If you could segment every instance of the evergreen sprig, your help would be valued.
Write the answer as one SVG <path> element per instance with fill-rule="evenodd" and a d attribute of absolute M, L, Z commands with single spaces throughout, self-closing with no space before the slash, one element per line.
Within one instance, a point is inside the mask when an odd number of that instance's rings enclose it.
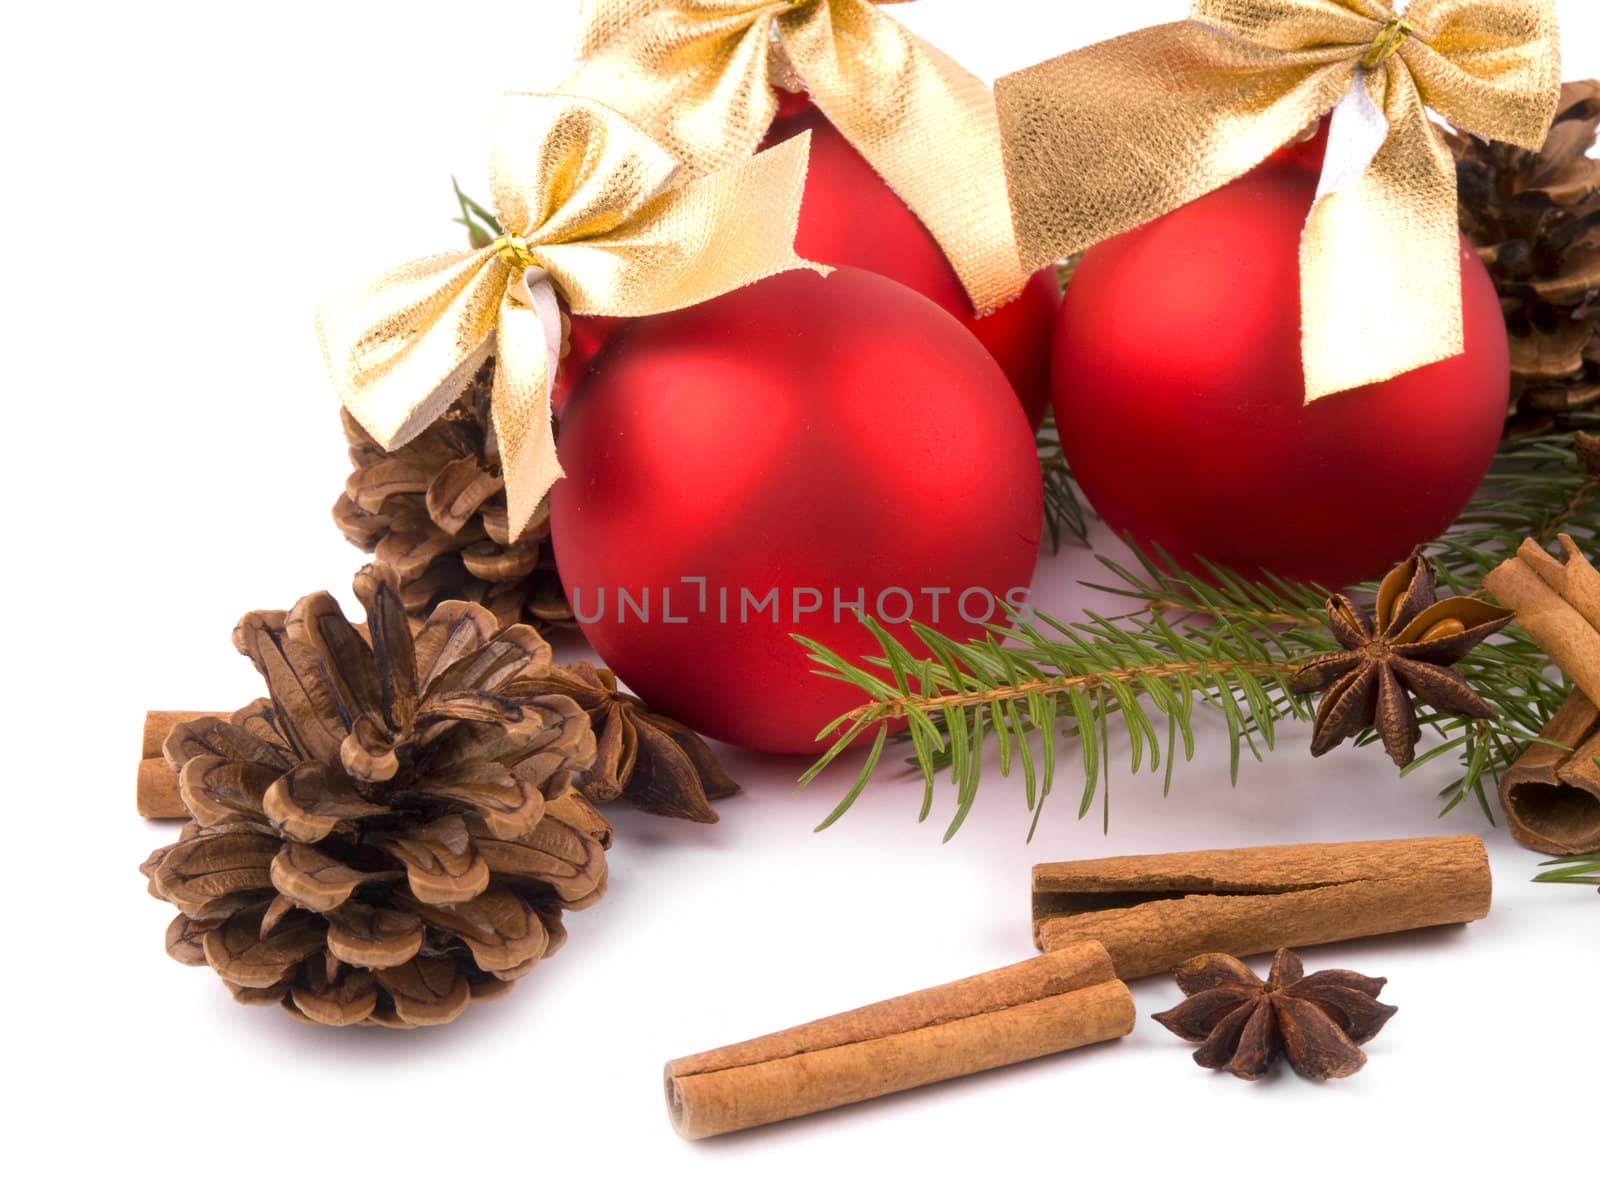
<path fill-rule="evenodd" d="M 473 248 L 480 249 L 488 245 L 505 232 L 494 214 L 462 191 L 453 175 L 451 181 L 454 193 L 461 214 L 452 220 L 467 230 L 469 241 Z"/>
<path fill-rule="evenodd" d="M 1514 440 L 1502 448 L 1491 471 L 1465 512 L 1448 534 L 1432 543 L 1429 550 L 1442 583 L 1461 593 L 1478 590 L 1486 573 L 1512 555 L 1525 538 L 1546 546 L 1558 533 L 1567 532 L 1582 545 L 1600 539 L 1600 477 L 1584 472 L 1570 431 L 1562 431 Z M 1570 424 L 1580 430 L 1600 433 L 1600 419 L 1574 419 Z"/>
<path fill-rule="evenodd" d="M 808 783 L 851 746 L 869 745 L 855 781 L 819 829 L 842 817 L 873 778 L 891 738 L 907 740 L 925 785 L 920 820 L 932 814 L 937 777 L 949 774 L 956 808 L 945 836 L 952 837 L 972 810 L 991 746 L 1002 777 L 1020 770 L 1032 836 L 1055 782 L 1063 745 L 1077 741 L 1084 782 L 1077 815 L 1088 816 L 1098 793 L 1108 821 L 1112 729 L 1126 731 L 1132 772 L 1161 771 L 1169 788 L 1178 759 L 1192 759 L 1198 739 L 1194 716 L 1207 707 L 1224 717 L 1233 780 L 1246 753 L 1258 759 L 1276 744 L 1280 721 L 1311 719 L 1313 704 L 1287 691 L 1287 679 L 1305 659 L 1337 648 L 1324 616 L 1325 591 L 1269 577 L 1257 581 L 1207 563 L 1212 579 L 1178 568 L 1170 559 L 1138 553 L 1136 569 L 1100 559 L 1114 581 L 1093 586 L 1122 600 L 1120 615 L 1087 614 L 1072 623 L 1041 614 L 1011 613 L 1015 625 L 990 625 L 981 639 L 956 642 L 921 624 L 909 627 L 917 651 L 868 618 L 881 653 L 853 663 L 811 639 L 800 638 L 822 675 L 856 685 L 864 700 L 818 735 L 832 744 L 801 780 Z M 1484 575 L 1528 536 L 1544 542 L 1563 529 L 1580 538 L 1600 534 L 1600 483 L 1584 473 L 1567 432 L 1526 439 L 1508 446 L 1459 523 L 1427 548 L 1445 584 L 1454 592 L 1479 592 Z M 1515 625 L 1459 662 L 1457 668 L 1498 713 L 1493 720 L 1475 722 L 1423 711 L 1418 718 L 1439 739 L 1405 771 L 1454 753 L 1460 775 L 1442 791 L 1445 812 L 1473 796 L 1491 820 L 1490 793 L 1495 778 L 1548 723 L 1566 692 L 1542 651 Z"/>
<path fill-rule="evenodd" d="M 1586 885 L 1600 885 L 1600 853 L 1586 856 L 1574 856 L 1556 859 L 1540 864 L 1548 869 L 1534 878 L 1538 882 L 1567 883 Z"/>
<path fill-rule="evenodd" d="M 1084 546 L 1088 545 L 1088 516 L 1077 493 L 1060 441 L 1052 413 L 1047 415 L 1036 437 L 1043 488 L 1045 523 L 1053 552 L 1058 551 L 1065 536 Z"/>

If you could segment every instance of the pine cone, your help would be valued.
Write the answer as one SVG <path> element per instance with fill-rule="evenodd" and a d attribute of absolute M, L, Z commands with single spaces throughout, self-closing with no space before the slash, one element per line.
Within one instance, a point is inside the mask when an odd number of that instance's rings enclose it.
<path fill-rule="evenodd" d="M 406 609 L 413 618 L 422 619 L 447 599 L 468 600 L 488 608 L 504 626 L 526 621 L 541 627 L 568 626 L 572 620 L 550 547 L 548 516 L 540 517 L 520 538 L 511 538 L 499 457 L 488 410 L 495 363 L 491 360 L 482 367 L 459 399 L 421 436 L 391 451 L 379 446 L 345 409 L 341 412 L 354 470 L 333 510 L 334 520 L 348 540 L 397 572 Z"/>
<path fill-rule="evenodd" d="M 1537 153 L 1452 132 L 1445 135 L 1457 159 L 1460 223 L 1494 278 L 1506 318 L 1512 353 L 1511 426 L 1518 433 L 1548 428 L 1556 415 L 1600 406 L 1600 163 L 1586 156 L 1600 127 L 1600 80 L 1564 84 L 1558 115 L 1543 148 Z"/>
<path fill-rule="evenodd" d="M 143 866 L 152 893 L 181 909 L 167 932 L 168 953 L 188 965 L 210 964 L 242 1003 L 277 1003 L 309 1022 L 405 1027 L 450 1021 L 473 1000 L 499 993 L 564 942 L 561 912 L 595 903 L 605 891 L 604 820 L 574 792 L 573 776 L 595 760 L 596 744 L 588 717 L 570 696 L 542 692 L 535 683 L 552 661 L 549 646 L 527 625 L 500 629 L 487 609 L 458 600 L 441 604 L 414 637 L 391 568 L 368 565 L 356 576 L 355 589 L 368 615 L 365 635 L 350 623 L 326 592 L 306 597 L 289 612 L 249 613 L 236 628 L 234 642 L 264 676 L 270 694 L 229 719 L 206 718 L 176 727 L 163 748 L 191 817 L 177 843 L 155 851 Z"/>

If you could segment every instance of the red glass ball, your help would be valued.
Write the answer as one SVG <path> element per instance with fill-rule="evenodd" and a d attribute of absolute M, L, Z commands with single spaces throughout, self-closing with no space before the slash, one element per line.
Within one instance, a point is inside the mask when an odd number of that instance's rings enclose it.
<path fill-rule="evenodd" d="M 843 267 L 825 279 L 810 271 L 789 272 L 687 310 L 632 321 L 615 333 L 568 400 L 559 447 L 567 475 L 551 492 L 552 537 L 566 592 L 595 651 L 648 703 L 709 735 L 766 752 L 814 753 L 819 729 L 864 698 L 853 686 L 821 678 L 792 634 L 803 633 L 854 659 L 880 651 L 850 606 L 857 602 L 899 634 L 908 616 L 960 638 L 981 634 L 980 622 L 1003 619 L 992 597 L 1021 601 L 1035 565 L 1041 526 L 1041 490 L 1032 433 L 995 361 L 938 306 L 883 276 Z"/>
<path fill-rule="evenodd" d="M 817 262 L 853 266 L 885 275 L 933 300 L 968 328 L 999 363 L 1036 429 L 1049 403 L 1050 344 L 1061 292 L 1053 266 L 1033 274 L 1019 297 L 987 317 L 976 318 L 958 277 L 929 231 L 858 152 L 805 97 L 781 93 L 785 99 L 764 143 L 769 147 L 809 129 L 812 135 L 809 167 L 795 246 L 800 255 Z"/>
<path fill-rule="evenodd" d="M 1310 142 L 1203 198 L 1088 251 L 1070 282 L 1055 334 L 1054 401 L 1065 453 L 1086 496 L 1110 528 L 1146 545 L 1158 545 L 1188 567 L 1201 557 L 1253 575 L 1262 571 L 1336 587 L 1374 578 L 1456 519 L 1486 472 L 1500 437 L 1508 401 L 1509 355 L 1501 311 L 1490 277 L 1463 239 L 1461 261 L 1466 353 L 1400 377 L 1304 404 L 1298 248 L 1318 182 L 1319 148 Z"/>

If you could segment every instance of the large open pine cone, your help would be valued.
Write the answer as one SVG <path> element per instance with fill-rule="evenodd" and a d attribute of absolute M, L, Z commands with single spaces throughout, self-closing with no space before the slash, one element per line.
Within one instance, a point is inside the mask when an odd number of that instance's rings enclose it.
<path fill-rule="evenodd" d="M 1517 430 L 1540 429 L 1561 413 L 1600 407 L 1600 163 L 1586 156 L 1600 126 L 1600 80 L 1564 84 L 1558 115 L 1543 148 L 1537 152 L 1448 132 L 1446 136 L 1456 157 L 1461 225 L 1490 271 L 1500 295 L 1512 346 L 1512 425 Z"/>
<path fill-rule="evenodd" d="M 188 965 L 210 964 L 241 1002 L 281 1004 L 302 1019 L 336 1025 L 368 1023 L 402 1027 L 449 1022 L 474 1000 L 501 992 L 564 942 L 561 912 L 595 903 L 605 888 L 604 821 L 574 792 L 573 775 L 593 763 L 597 747 L 588 717 L 572 698 L 536 686 L 552 657 L 548 645 L 528 626 L 501 627 L 485 608 L 459 600 L 440 604 L 414 637 L 391 568 L 367 565 L 355 579 L 367 617 L 366 633 L 351 624 L 326 592 L 304 598 L 289 612 L 252 612 L 235 630 L 235 643 L 265 678 L 270 695 L 226 720 L 207 718 L 177 726 L 164 747 L 191 818 L 177 843 L 157 850 L 144 865 L 152 893 L 181 909 L 168 931 L 168 953 Z"/>
<path fill-rule="evenodd" d="M 445 599 L 465 599 L 487 607 L 504 626 L 527 620 L 542 626 L 567 625 L 573 620 L 551 554 L 548 517 L 538 518 L 520 538 L 511 538 L 499 457 L 489 412 L 494 366 L 492 358 L 477 374 L 456 402 L 419 437 L 393 450 L 385 450 L 343 409 L 342 417 L 354 469 L 333 511 L 335 522 L 351 542 L 397 572 L 406 609 L 415 618 L 424 618 Z"/>

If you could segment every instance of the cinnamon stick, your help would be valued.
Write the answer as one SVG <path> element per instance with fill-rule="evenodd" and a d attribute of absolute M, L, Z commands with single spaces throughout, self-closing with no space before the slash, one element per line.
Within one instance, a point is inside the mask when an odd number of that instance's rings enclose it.
<path fill-rule="evenodd" d="M 1104 944 L 1121 978 L 1132 979 L 1165 972 L 1200 953 L 1221 952 L 1240 956 L 1480 919 L 1490 911 L 1491 879 L 1484 843 L 1474 835 L 1372 842 L 1296 845 L 1125 857 L 1037 865 L 1033 874 L 1033 911 L 1036 942 L 1049 951 L 1089 938 Z"/>
<path fill-rule="evenodd" d="M 1554 855 L 1590 854 L 1600 850 L 1600 708 L 1576 687 L 1541 736 L 1572 750 L 1565 750 L 1542 743 L 1532 743 L 1500 780 L 1500 797 L 1510 831 L 1519 843 L 1537 851 Z"/>
<path fill-rule="evenodd" d="M 1582 554 L 1572 538 L 1564 534 L 1559 537 L 1566 561 L 1558 560 L 1530 539 L 1523 542 L 1516 555 L 1486 575 L 1485 585 L 1501 604 L 1515 611 L 1518 622 L 1551 659 L 1594 702 L 1600 706 L 1600 572 Z"/>
<path fill-rule="evenodd" d="M 185 711 L 164 711 L 154 710 L 146 713 L 142 739 L 142 757 L 137 769 L 136 802 L 138 815 L 151 819 L 181 819 L 189 816 L 179 794 L 178 777 L 163 757 L 163 745 L 174 727 L 181 723 L 207 716 L 216 716 L 225 720 L 228 714 Z"/>
<path fill-rule="evenodd" d="M 668 1063 L 665 1069 L 666 1098 L 673 1126 L 686 1138 L 697 1139 L 759 1126 L 1127 1035 L 1135 1019 L 1131 993 L 1116 977 L 1105 949 L 1091 942 L 1082 942 L 1009 967 L 876 1004 L 781 1032 Z"/>

